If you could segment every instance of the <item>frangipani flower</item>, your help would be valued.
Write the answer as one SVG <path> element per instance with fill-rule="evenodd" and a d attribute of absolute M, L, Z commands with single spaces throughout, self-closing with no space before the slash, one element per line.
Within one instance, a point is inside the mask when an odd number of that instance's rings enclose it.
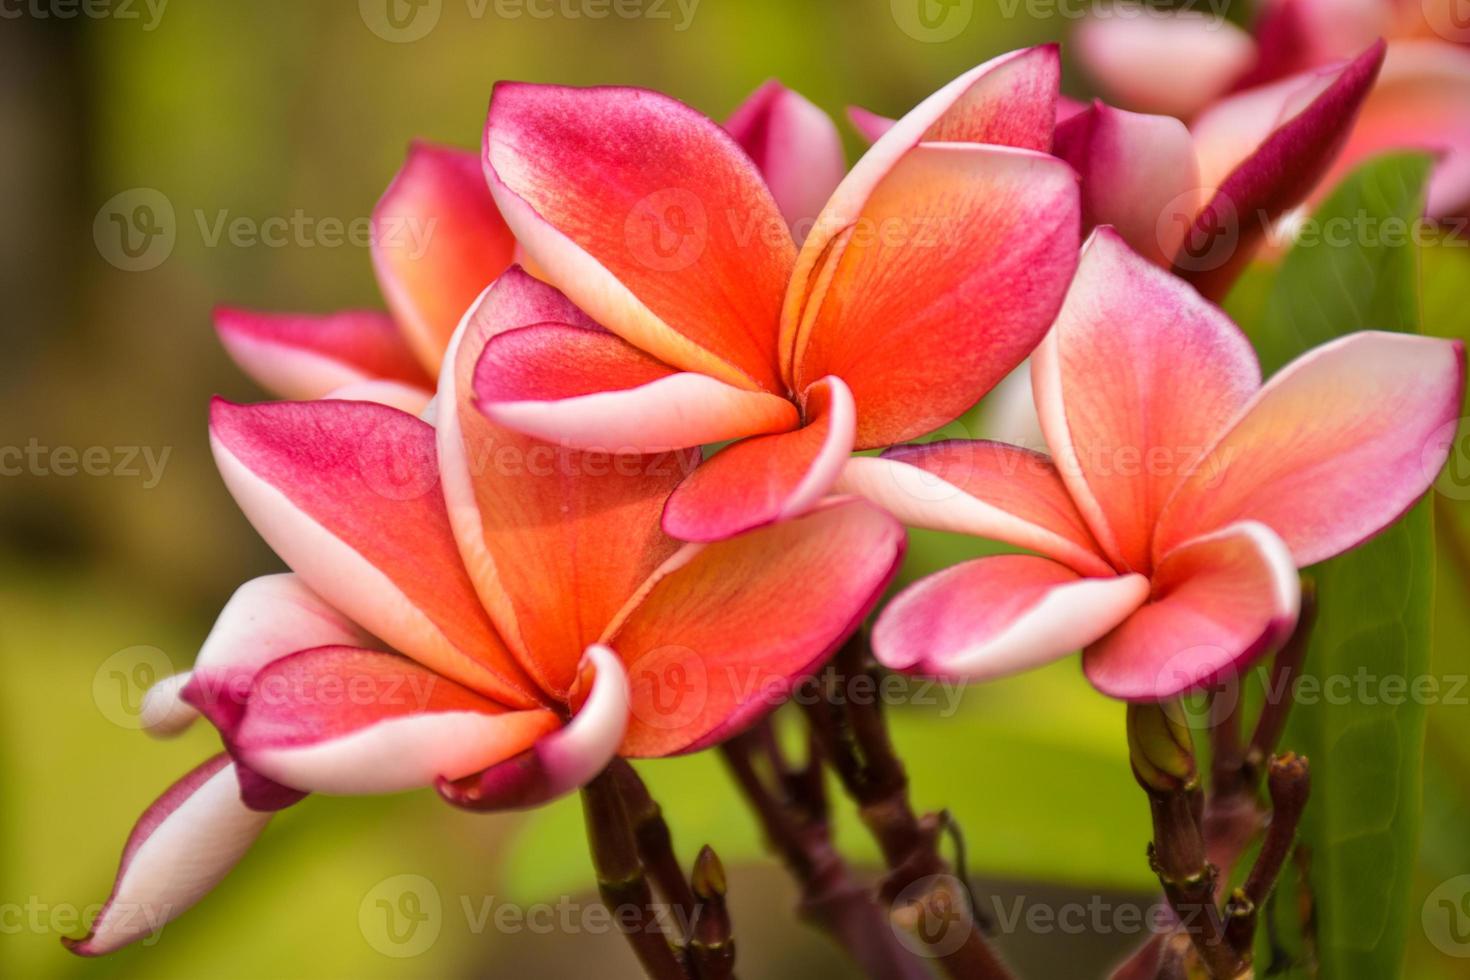
<path fill-rule="evenodd" d="M 890 517 L 862 500 L 830 498 L 801 518 L 715 544 L 680 546 L 658 528 L 664 501 L 698 454 L 608 457 L 561 449 L 496 428 L 470 404 L 469 381 L 491 338 L 541 323 L 586 326 L 586 318 L 555 290 L 513 267 L 486 292 L 449 345 L 438 391 L 437 426 L 380 403 L 341 400 L 212 406 L 211 439 L 222 476 L 249 520 L 294 571 L 247 583 L 223 612 L 182 695 L 219 727 L 228 751 L 186 776 L 145 813 L 129 841 L 112 895 L 76 952 L 103 954 L 154 930 L 198 900 L 240 859 L 273 810 L 311 793 L 385 793 L 433 785 L 449 800 L 476 809 L 531 806 L 576 788 L 600 772 L 614 756 L 651 757 L 698 750 L 738 731 L 825 659 L 868 612 L 902 558 L 903 531 Z M 151 713 L 175 730 L 186 720 L 187 709 L 174 703 Z"/>
<path fill-rule="evenodd" d="M 1312 70 L 1229 97 L 1199 116 L 1189 127 L 1174 117 L 1127 112 L 1099 102 L 1058 125 L 1055 151 L 1081 174 L 1084 228 L 1111 224 L 1135 251 L 1193 283 L 1206 297 L 1224 295 L 1275 221 L 1303 202 L 1319 185 L 1340 152 L 1383 61 L 1384 47 L 1380 41 L 1348 62 Z"/>
<path fill-rule="evenodd" d="M 664 530 L 683 540 L 709 541 L 800 513 L 823 496 L 853 448 L 879 447 L 929 432 L 964 412 L 1031 350 L 1056 312 L 1075 265 L 1079 235 L 1076 179 L 1070 168 L 1050 155 L 1060 72 L 1054 46 L 1009 54 L 971 71 L 928 98 L 882 137 L 842 180 L 798 249 L 772 193 L 726 132 L 688 107 L 659 94 L 631 89 L 499 85 L 492 99 L 485 139 L 485 166 L 496 202 L 532 262 L 604 329 L 543 325 L 500 337 L 489 346 L 474 385 L 481 408 L 499 424 L 570 447 L 637 453 L 743 440 L 717 454 L 678 488 L 663 515 Z M 788 217 L 804 208 L 782 202 Z"/>
<path fill-rule="evenodd" d="M 1431 184 L 1427 212 L 1432 216 L 1453 215 L 1470 201 L 1470 47 L 1470 31 L 1455 13 L 1456 0 L 1270 0 L 1262 5 L 1250 35 L 1222 19 L 1191 12 L 1170 15 L 1158 10 L 1137 16 L 1099 17 L 1084 21 L 1075 38 L 1080 59 L 1111 100 L 1132 110 L 1200 120 L 1218 110 L 1213 104 L 1233 93 L 1275 83 L 1288 76 L 1350 58 L 1381 36 L 1390 41 L 1380 81 L 1367 98 L 1360 117 L 1337 164 L 1322 185 L 1328 188 L 1368 157 L 1393 149 L 1426 149 L 1442 155 Z"/>
<path fill-rule="evenodd" d="M 227 306 L 216 311 L 216 329 L 229 354 L 253 380 L 278 397 L 301 400 L 330 396 L 383 402 L 417 414 L 427 405 L 450 337 L 471 303 L 516 257 L 516 242 L 491 198 L 477 154 L 418 140 L 411 145 L 407 161 L 373 211 L 371 244 L 374 270 L 392 315 L 372 310 L 350 310 L 325 315 L 256 312 Z M 783 211 L 793 223 L 812 219 L 843 176 L 845 166 L 839 133 L 825 114 L 799 95 L 770 80 L 732 113 L 726 128 L 757 163 Z"/>
<path fill-rule="evenodd" d="M 1307 353 L 1262 384 L 1254 350 L 1233 323 L 1181 281 L 1134 254 L 1110 228 L 1093 234 L 1057 323 L 1032 359 L 1036 406 L 1052 457 L 1000 443 L 959 441 L 895 448 L 883 458 L 850 460 L 840 486 L 866 495 L 910 525 L 978 535 L 1035 551 L 968 561 L 916 583 L 890 603 L 874 628 L 875 655 L 891 668 L 980 679 L 1021 671 L 1083 648 L 1085 674 L 1102 693 L 1146 702 L 1169 697 L 1230 671 L 1282 641 L 1294 627 L 1299 601 L 1298 569 L 1346 551 L 1397 519 L 1427 489 L 1446 457 L 1464 386 L 1463 345 L 1419 336 L 1372 332 L 1356 333 Z"/>

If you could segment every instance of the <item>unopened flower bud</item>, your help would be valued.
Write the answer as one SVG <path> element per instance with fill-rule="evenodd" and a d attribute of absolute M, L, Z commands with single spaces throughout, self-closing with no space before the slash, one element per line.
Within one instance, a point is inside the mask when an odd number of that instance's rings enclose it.
<path fill-rule="evenodd" d="M 1197 771 L 1189 728 L 1166 705 L 1150 704 L 1129 704 L 1127 711 L 1127 723 L 1131 762 L 1136 779 L 1147 791 L 1164 793 L 1181 792 L 1191 788 L 1197 783 Z"/>

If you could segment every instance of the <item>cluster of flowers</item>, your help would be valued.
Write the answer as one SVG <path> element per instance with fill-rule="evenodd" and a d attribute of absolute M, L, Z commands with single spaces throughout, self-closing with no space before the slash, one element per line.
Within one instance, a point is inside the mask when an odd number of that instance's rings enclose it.
<path fill-rule="evenodd" d="M 779 84 L 764 86 L 723 127 L 671 98 L 644 90 L 499 84 L 493 94 L 481 154 L 416 144 L 374 219 L 431 218 L 435 231 L 422 255 L 378 243 L 372 256 L 390 314 L 351 311 L 323 317 L 221 310 L 217 330 L 239 365 L 284 402 L 212 405 L 209 432 L 220 473 L 243 513 L 292 571 L 247 582 L 226 606 L 191 671 L 149 693 L 147 724 L 167 735 L 206 715 L 227 749 L 185 776 L 145 813 L 127 844 L 111 898 L 75 952 L 105 954 L 161 924 L 139 906 L 179 915 L 226 875 L 275 812 L 314 792 L 370 795 L 432 785 L 451 802 L 478 810 L 534 806 L 580 787 L 615 759 L 695 752 L 741 730 L 829 656 L 878 604 L 904 554 L 904 524 L 996 539 L 1026 551 L 962 563 L 907 588 L 877 618 L 873 649 L 891 669 L 982 680 L 1082 651 L 1086 675 L 1103 694 L 1138 702 L 1169 698 L 1275 647 L 1298 617 L 1299 570 L 1384 529 L 1423 493 L 1445 457 L 1464 382 L 1459 345 L 1402 334 L 1360 333 L 1312 352 L 1265 382 L 1243 333 L 1210 301 L 1251 253 L 1249 239 L 1204 276 L 1176 261 L 1190 225 L 1222 199 L 1278 217 L 1304 201 L 1337 156 L 1385 56 L 1379 43 L 1353 58 L 1224 98 L 1203 127 L 1060 98 L 1058 51 L 1050 45 L 1004 55 L 959 77 L 895 122 L 855 114 L 873 145 L 849 171 L 828 116 Z M 986 440 L 903 445 L 955 420 L 1027 358 L 1048 455 Z M 672 663 L 700 674 L 697 702 L 671 705 L 658 683 Z M 1110 466 L 1125 451 L 1169 465 Z"/>

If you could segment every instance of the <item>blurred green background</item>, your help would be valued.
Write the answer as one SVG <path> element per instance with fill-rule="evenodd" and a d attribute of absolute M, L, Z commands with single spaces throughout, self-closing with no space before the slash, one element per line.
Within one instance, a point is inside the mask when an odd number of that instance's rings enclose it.
<path fill-rule="evenodd" d="M 415 136 L 473 147 L 494 80 L 630 84 L 665 90 L 720 119 L 764 79 L 777 76 L 837 116 L 848 103 L 897 114 L 961 71 L 1003 50 L 1066 36 L 1076 16 L 1026 16 L 1027 4 L 975 2 L 955 32 L 907 31 L 888 0 L 706 0 L 648 0 L 641 18 L 566 16 L 591 7 L 561 0 L 549 19 L 491 0 L 442 0 L 432 30 L 412 41 L 383 28 L 380 3 L 198 0 L 103 5 L 104 16 L 60 16 L 67 4 L 27 0 L 0 19 L 0 197 L 10 233 L 4 234 L 0 446 L 105 447 L 114 472 L 106 476 L 25 475 L 0 479 L 0 837 L 0 976 L 203 977 L 634 976 L 622 939 L 593 930 L 496 929 L 486 907 L 588 902 L 588 871 L 575 804 L 526 816 L 478 817 L 450 810 L 429 792 L 372 800 L 314 798 L 280 816 L 228 882 L 154 942 L 97 962 L 74 959 L 57 943 L 106 892 L 133 819 L 173 779 L 217 747 L 205 725 L 172 742 L 155 742 L 135 730 L 138 696 L 152 678 L 189 665 L 217 610 L 241 580 L 281 567 L 241 518 L 216 476 L 207 450 L 204 408 L 211 393 L 249 401 L 261 394 L 229 364 L 209 325 L 215 303 L 309 312 L 379 304 L 366 247 L 329 241 L 320 221 L 362 224 Z M 1016 910 L 1098 902 L 1110 913 L 1150 902 L 1146 804 L 1129 777 L 1120 707 L 1094 695 L 1071 661 L 1021 679 L 970 690 L 951 712 L 946 692 L 899 710 L 896 722 L 920 807 L 952 806 L 967 831 L 971 869 L 999 900 L 998 942 L 1037 976 L 1091 976 L 1140 937 L 1135 927 L 1074 930 L 1006 924 Z M 699 758 L 646 766 L 687 860 L 707 840 L 729 860 L 743 975 L 750 977 L 843 976 L 842 960 L 792 921 L 793 888 L 768 861 L 717 764 Z M 1420 894 L 1467 870 L 1465 708 L 1432 710 Z M 165 261 L 143 272 L 120 269 L 96 246 L 92 223 L 109 198 L 140 187 L 159 192 L 175 213 L 176 240 Z M 405 945 L 386 940 L 376 901 L 407 889 L 440 901 L 437 935 Z M 310 230 L 279 246 L 211 240 L 217 222 L 236 218 L 302 220 Z M 974 545 L 916 533 L 909 575 L 953 561 Z M 1411 928 L 1412 976 L 1463 975 Z M 1448 574 L 1447 636 L 1463 639 L 1462 569 Z M 1435 299 L 1446 318 L 1462 318 L 1463 262 L 1443 274 L 1460 285 Z M 849 818 L 840 841 L 861 856 L 873 853 Z M 1467 656 L 1457 647 L 1442 656 L 1435 670 L 1455 670 Z M 1088 94 L 1069 63 L 1068 94 Z M 1039 7 L 1076 14 L 1082 4 Z"/>

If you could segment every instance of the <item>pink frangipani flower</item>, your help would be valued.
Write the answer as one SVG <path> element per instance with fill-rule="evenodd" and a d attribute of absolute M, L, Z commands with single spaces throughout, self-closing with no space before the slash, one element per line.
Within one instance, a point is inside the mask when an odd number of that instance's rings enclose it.
<path fill-rule="evenodd" d="M 1470 32 L 1456 12 L 1457 0 L 1268 0 L 1260 6 L 1249 34 L 1221 18 L 1190 12 L 1171 15 L 1158 10 L 1134 17 L 1096 17 L 1083 22 L 1076 36 L 1076 50 L 1084 66 L 1112 101 L 1131 110 L 1202 121 L 1248 91 L 1268 88 L 1286 78 L 1351 58 L 1381 36 L 1389 40 L 1381 78 L 1368 96 L 1339 160 L 1322 184 L 1326 187 L 1371 156 L 1394 149 L 1422 149 L 1441 155 L 1430 186 L 1428 213 L 1432 216 L 1456 215 L 1470 200 L 1470 46 Z"/>
<path fill-rule="evenodd" d="M 1027 669 L 1083 648 L 1085 674 L 1102 693 L 1136 702 L 1168 698 L 1232 670 L 1285 640 L 1298 618 L 1299 569 L 1339 554 L 1384 529 L 1423 495 L 1446 458 L 1464 387 L 1464 357 L 1461 343 L 1379 331 L 1354 334 L 1311 351 L 1262 384 L 1255 353 L 1239 328 L 1186 284 L 1133 253 L 1111 229 L 1101 227 L 1091 238 L 1058 321 L 1031 361 L 1036 405 L 1051 457 L 1001 443 L 957 441 L 896 448 L 882 457 L 850 460 L 839 486 L 882 504 L 907 524 L 994 539 L 1036 552 L 970 560 L 918 582 L 891 602 L 877 621 L 873 641 L 878 659 L 895 669 L 981 680 Z"/>
<path fill-rule="evenodd" d="M 150 705 L 150 720 L 162 731 L 178 731 L 197 708 L 219 728 L 227 750 L 185 777 L 143 815 L 127 845 L 112 895 L 86 938 L 68 944 L 86 956 L 116 950 L 183 912 L 224 876 L 276 810 L 314 792 L 369 795 L 435 785 L 449 801 L 477 810 L 532 806 L 575 789 L 617 757 L 654 757 L 698 750 L 742 729 L 818 666 L 869 611 L 902 559 L 903 531 L 893 519 L 863 500 L 830 498 L 794 520 L 710 545 L 680 545 L 658 525 L 667 495 L 698 461 L 698 453 L 610 457 L 556 447 L 498 428 L 472 406 L 471 381 L 484 349 L 496 337 L 542 323 L 591 330 L 586 317 L 556 290 L 513 267 L 483 294 L 447 347 L 433 424 L 384 404 L 339 399 L 247 405 L 214 402 L 210 436 L 222 477 L 252 524 L 293 571 L 245 584 L 222 612 L 190 676 L 170 682 Z M 671 692 L 664 681 L 676 667 L 681 684 Z"/>
<path fill-rule="evenodd" d="M 349 310 L 328 314 L 268 313 L 223 306 L 215 312 L 215 327 L 228 353 L 249 376 L 274 396 L 298 400 L 331 397 L 378 401 L 417 414 L 427 405 L 449 340 L 468 307 L 517 256 L 516 243 L 490 196 L 477 153 L 415 140 L 404 165 L 373 211 L 371 252 L 380 290 L 391 312 Z M 799 95 L 771 80 L 759 88 L 733 113 L 726 127 L 756 162 L 781 207 L 793 223 L 812 219 L 845 173 L 840 135 L 825 114 Z"/>
<path fill-rule="evenodd" d="M 492 98 L 484 145 L 486 173 L 499 208 L 538 271 L 586 311 L 596 326 L 539 325 L 495 339 L 474 382 L 479 405 L 497 423 L 568 447 L 638 453 L 740 440 L 718 453 L 675 490 L 663 515 L 664 530 L 682 540 L 710 541 L 803 512 L 823 496 L 853 449 L 883 446 L 931 431 L 961 414 L 1031 351 L 1055 314 L 1076 263 L 1080 217 L 1075 174 L 1049 152 L 1055 123 L 1059 70 L 1054 46 L 1011 53 L 965 74 L 921 103 L 868 150 L 808 223 L 823 167 L 803 176 L 797 134 L 820 124 L 810 110 L 792 110 L 788 125 L 744 146 L 766 168 L 767 182 L 725 130 L 677 101 L 645 90 L 501 84 Z M 776 179 L 774 159 L 787 159 L 789 179 Z"/>
<path fill-rule="evenodd" d="M 1192 283 L 1207 296 L 1223 296 L 1277 220 L 1314 193 L 1340 153 L 1383 62 L 1384 48 L 1380 41 L 1349 61 L 1315 69 L 1224 99 L 1188 125 L 1170 116 L 1137 114 L 1097 103 L 1058 125 L 1055 151 L 1081 174 L 1084 228 L 1111 224 L 1134 250 Z"/>

